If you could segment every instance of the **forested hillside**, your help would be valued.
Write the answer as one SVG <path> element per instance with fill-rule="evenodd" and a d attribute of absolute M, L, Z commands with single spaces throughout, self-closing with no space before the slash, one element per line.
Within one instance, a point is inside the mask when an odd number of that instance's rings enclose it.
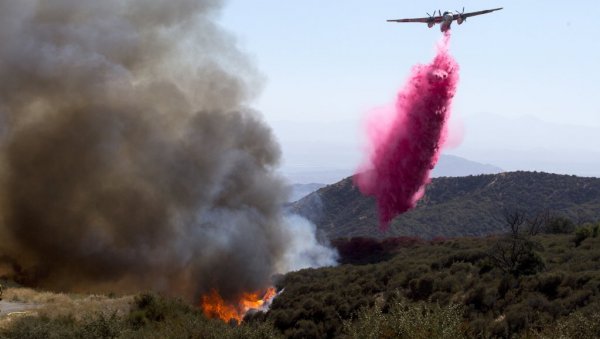
<path fill-rule="evenodd" d="M 502 216 L 504 211 L 524 208 L 531 212 L 546 210 L 553 214 L 567 217 L 578 223 L 600 219 L 600 179 L 534 172 L 508 172 L 499 174 L 458 177 L 448 177 L 436 178 L 427 186 L 425 195 L 416 208 L 398 217 L 393 221 L 389 231 L 385 233 L 378 231 L 376 206 L 373 199 L 363 196 L 353 183 L 352 178 L 347 178 L 335 184 L 324 187 L 290 206 L 291 211 L 306 217 L 317 225 L 318 229 L 332 239 L 344 237 L 357 237 L 361 236 L 376 237 L 415 236 L 428 239 L 439 237 L 479 236 L 500 233 L 506 230 Z"/>

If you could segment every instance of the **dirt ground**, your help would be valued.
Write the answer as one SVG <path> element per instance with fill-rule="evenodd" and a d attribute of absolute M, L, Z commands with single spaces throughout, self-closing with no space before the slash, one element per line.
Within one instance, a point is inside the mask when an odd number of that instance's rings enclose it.
<path fill-rule="evenodd" d="M 38 304 L 9 301 L 2 300 L 0 303 L 0 318 L 4 316 L 9 315 L 16 312 L 19 313 L 25 313 L 28 311 L 33 311 L 41 307 L 43 305 Z"/>
<path fill-rule="evenodd" d="M 41 304 L 27 303 L 17 302 L 13 302 L 2 300 L 0 303 L 0 318 L 5 316 L 9 316 L 16 313 L 22 314 L 36 310 L 42 306 Z"/>
<path fill-rule="evenodd" d="M 0 329 L 10 325 L 13 320 L 19 317 L 23 316 L 34 315 L 38 315 L 37 310 L 41 308 L 44 304 L 30 303 L 26 302 L 10 301 L 4 299 L 0 301 Z"/>

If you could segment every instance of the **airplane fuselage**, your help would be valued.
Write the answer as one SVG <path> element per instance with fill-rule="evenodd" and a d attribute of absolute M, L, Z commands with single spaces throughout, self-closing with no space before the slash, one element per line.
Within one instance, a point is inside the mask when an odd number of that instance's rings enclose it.
<path fill-rule="evenodd" d="M 443 16 L 443 20 L 440 24 L 440 29 L 443 33 L 444 32 L 448 31 L 451 27 L 452 21 L 453 21 L 453 17 L 452 13 L 448 12 L 444 12 Z"/>

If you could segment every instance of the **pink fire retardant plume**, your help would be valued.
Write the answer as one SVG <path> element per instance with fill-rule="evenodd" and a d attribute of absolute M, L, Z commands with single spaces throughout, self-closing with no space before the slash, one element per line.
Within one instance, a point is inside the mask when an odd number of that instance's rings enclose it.
<path fill-rule="evenodd" d="M 450 33 L 446 32 L 437 47 L 437 54 L 431 63 L 426 65 L 418 65 L 414 67 L 406 85 L 399 93 L 394 107 L 377 111 L 367 126 L 370 143 L 369 161 L 360 168 L 355 178 L 355 182 L 364 195 L 374 196 L 377 202 L 381 229 L 386 230 L 394 217 L 414 207 L 419 199 L 423 196 L 425 186 L 429 181 L 429 174 L 439 158 L 440 149 L 446 138 L 447 122 L 450 114 L 452 101 L 458 81 L 458 65 L 448 52 Z"/>

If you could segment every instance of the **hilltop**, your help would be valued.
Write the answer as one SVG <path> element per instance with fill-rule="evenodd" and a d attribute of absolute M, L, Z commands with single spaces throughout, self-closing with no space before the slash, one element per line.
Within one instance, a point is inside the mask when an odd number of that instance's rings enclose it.
<path fill-rule="evenodd" d="M 535 172 L 524 172 L 520 171 L 485 175 L 434 178 L 427 187 L 425 195 L 416 208 L 394 219 L 388 232 L 384 233 L 378 230 L 376 205 L 373 199 L 362 195 L 350 177 L 331 185 L 326 186 L 291 205 L 290 211 L 302 215 L 316 224 L 317 228 L 331 239 L 346 237 L 375 237 L 380 238 L 400 236 L 414 236 L 424 238 L 478 236 L 502 233 L 505 229 L 503 214 L 505 210 L 523 209 L 531 212 L 548 210 L 555 215 L 565 216 L 579 223 L 600 219 L 600 179 Z"/>

